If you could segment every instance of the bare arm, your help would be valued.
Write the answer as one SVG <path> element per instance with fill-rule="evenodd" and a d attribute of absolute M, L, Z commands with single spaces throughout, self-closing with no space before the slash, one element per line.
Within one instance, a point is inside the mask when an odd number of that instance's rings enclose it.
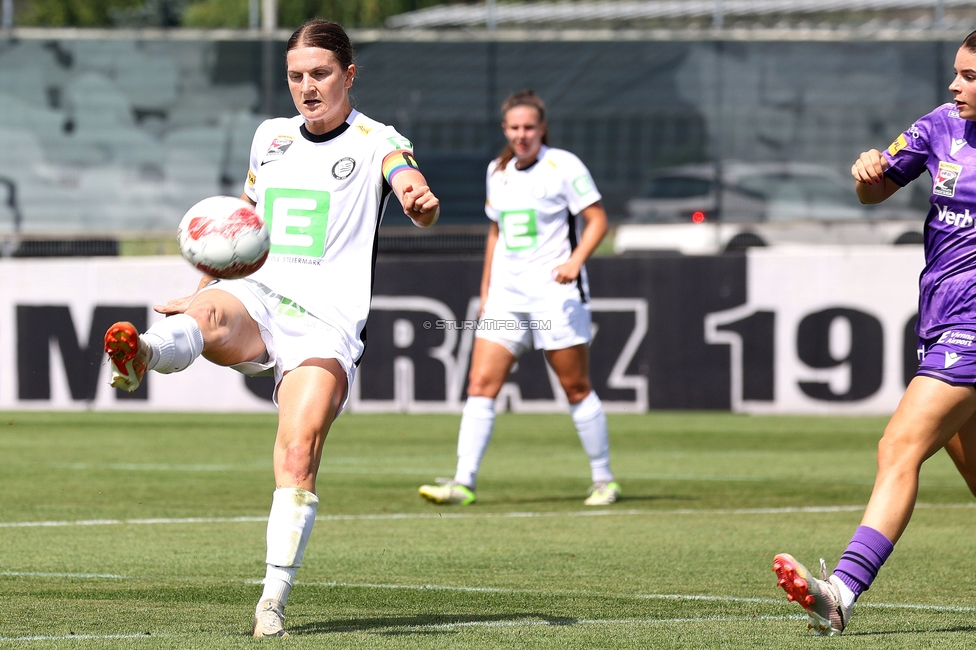
<path fill-rule="evenodd" d="M 216 278 L 207 275 L 203 275 L 195 291 L 190 295 L 175 299 L 169 301 L 163 305 L 154 305 L 153 310 L 167 316 L 184 313 L 200 290 Z"/>
<path fill-rule="evenodd" d="M 586 222 L 580 241 L 578 245 L 568 260 L 553 269 L 553 279 L 562 284 L 567 284 L 576 280 L 585 261 L 589 258 L 599 245 L 608 230 L 606 212 L 599 201 L 581 210 L 581 215 Z"/>
<path fill-rule="evenodd" d="M 396 174 L 393 178 L 391 184 L 393 190 L 403 207 L 405 214 L 417 225 L 421 227 L 429 227 L 437 221 L 440 211 L 439 200 L 430 190 L 422 173 L 415 169 L 409 169 Z"/>
<path fill-rule="evenodd" d="M 856 194 L 862 204 L 875 204 L 883 202 L 901 187 L 883 174 L 888 167 L 888 162 L 877 149 L 873 149 L 862 153 L 852 166 L 851 173 L 856 182 L 855 187 Z"/>

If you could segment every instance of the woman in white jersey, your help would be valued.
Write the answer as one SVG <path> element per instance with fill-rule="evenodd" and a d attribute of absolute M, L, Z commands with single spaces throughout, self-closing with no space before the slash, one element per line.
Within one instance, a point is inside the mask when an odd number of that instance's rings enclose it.
<path fill-rule="evenodd" d="M 544 103 L 531 90 L 511 94 L 502 104 L 502 127 L 507 143 L 505 151 L 488 166 L 486 213 L 492 222 L 488 234 L 482 282 L 480 320 L 473 349 L 467 397 L 459 430 L 457 470 L 454 479 L 438 479 L 435 485 L 422 485 L 419 494 L 435 504 L 473 504 L 478 470 L 493 431 L 495 401 L 515 362 L 527 349 L 541 348 L 566 394 L 575 426 L 591 465 L 592 485 L 585 505 L 609 505 L 620 497 L 620 488 L 610 469 L 607 424 L 601 403 L 589 382 L 590 306 L 584 264 L 606 234 L 607 220 L 598 192 L 585 165 L 571 152 L 548 147 Z M 579 217 L 586 223 L 580 234 Z"/>
<path fill-rule="evenodd" d="M 287 81 L 299 116 L 266 120 L 255 132 L 243 195 L 266 220 L 272 233 L 270 257 L 262 269 L 243 280 L 217 281 L 204 277 L 196 293 L 155 308 L 168 316 L 140 335 L 130 323 L 115 323 L 105 335 L 105 347 L 113 363 L 113 386 L 135 391 L 148 368 L 165 374 L 185 369 L 198 355 L 248 374 L 273 371 L 279 416 L 273 463 L 276 486 L 267 527 L 267 571 L 252 627 L 253 636 L 284 636 L 284 608 L 312 528 L 319 499 L 314 489 L 325 436 L 344 404 L 364 348 L 363 333 L 370 302 L 374 242 L 389 193 L 395 193 L 407 215 L 419 226 L 431 226 L 439 216 L 439 204 L 414 161 L 411 143 L 392 128 L 370 119 L 350 107 L 349 92 L 356 75 L 351 42 L 339 24 L 316 19 L 302 25 L 290 38 L 286 47 Z"/>

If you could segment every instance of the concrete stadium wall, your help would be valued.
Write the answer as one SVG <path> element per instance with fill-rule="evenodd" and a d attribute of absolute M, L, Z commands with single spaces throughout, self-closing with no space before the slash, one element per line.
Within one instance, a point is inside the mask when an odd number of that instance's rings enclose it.
<path fill-rule="evenodd" d="M 825 247 L 750 249 L 746 255 L 597 258 L 588 263 L 593 299 L 592 379 L 609 411 L 642 412 L 651 409 L 710 409 L 752 413 L 891 413 L 916 367 L 913 328 L 917 305 L 917 277 L 924 263 L 920 246 L 903 247 Z M 268 378 L 249 379 L 200 359 L 183 374 L 154 374 L 131 396 L 108 387 L 110 372 L 100 344 L 103 332 L 114 321 L 127 318 L 142 329 L 159 317 L 150 306 L 184 294 L 197 284 L 197 273 L 178 257 L 0 261 L 0 409 L 195 411 L 271 411 Z M 351 395 L 349 411 L 460 412 L 474 331 L 472 328 L 481 270 L 481 260 L 381 257 L 378 261 L 367 351 Z M 502 406 L 517 412 L 565 411 L 565 401 L 540 352 L 524 355 L 499 398 Z"/>

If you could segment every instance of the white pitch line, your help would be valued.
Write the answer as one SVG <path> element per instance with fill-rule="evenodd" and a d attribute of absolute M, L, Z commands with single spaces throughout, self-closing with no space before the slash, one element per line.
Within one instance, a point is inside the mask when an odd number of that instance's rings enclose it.
<path fill-rule="evenodd" d="M 71 470 L 118 471 L 141 472 L 269 472 L 272 464 L 268 463 L 245 465 L 170 464 L 130 463 L 93 464 L 85 463 L 50 463 L 49 467 Z M 329 465 L 324 463 L 320 468 L 320 474 L 350 474 L 359 475 L 380 473 L 430 476 L 438 473 L 425 468 L 381 467 L 365 467 L 361 468 Z"/>
<path fill-rule="evenodd" d="M 270 465 L 265 463 L 246 465 L 174 464 L 156 463 L 49 463 L 48 466 L 59 469 L 146 472 L 265 472 L 269 470 Z M 651 473 L 625 473 L 616 475 L 621 479 L 680 481 L 728 482 L 756 482 L 761 483 L 780 482 L 791 478 L 785 476 L 712 475 Z M 373 465 L 369 467 L 351 467 L 337 464 L 333 465 L 324 463 L 320 468 L 320 475 L 333 474 L 370 475 L 378 473 L 426 476 L 447 474 L 448 470 L 432 471 L 428 468 L 409 468 L 401 466 L 379 467 Z M 874 478 L 847 479 L 848 485 L 874 485 Z M 937 482 L 928 481 L 927 485 L 946 486 L 954 486 L 958 483 L 949 481 Z M 573 474 L 573 478 L 589 478 L 590 474 Z"/>
<path fill-rule="evenodd" d="M 269 469 L 266 464 L 247 466 L 219 465 L 193 464 L 186 465 L 178 464 L 150 464 L 116 463 L 91 464 L 87 463 L 51 463 L 50 466 L 59 469 L 88 470 L 135 471 L 175 471 L 198 472 L 245 471 L 256 471 Z"/>
<path fill-rule="evenodd" d="M 635 509 L 620 509 L 585 511 L 547 512 L 467 513 L 454 512 L 370 514 L 352 515 L 318 515 L 315 519 L 323 521 L 417 520 L 442 519 L 493 519 L 621 516 L 732 515 L 766 515 L 858 512 L 864 510 L 865 505 L 845 505 L 837 506 L 782 507 L 778 508 L 639 510 Z M 0 522 L 0 528 L 57 527 L 81 526 L 239 523 L 267 522 L 267 517 L 242 516 L 237 517 L 181 518 L 113 519 L 61 521 Z M 916 509 L 976 509 L 976 503 L 934 504 L 916 504 Z"/>
<path fill-rule="evenodd" d="M 212 518 L 168 518 L 146 519 L 130 519 L 126 520 L 116 519 L 83 520 L 73 521 L 44 521 L 22 522 L 0 522 L 0 528 L 61 527 L 84 526 L 123 525 L 183 524 L 218 523 L 236 523 L 267 522 L 267 516 L 263 517 L 234 517 Z"/>
<path fill-rule="evenodd" d="M 690 595 L 658 594 L 652 594 L 648 595 L 638 594 L 630 597 L 644 599 L 685 600 L 710 601 L 758 603 L 784 603 L 784 599 L 751 598 L 737 597 Z M 950 606 L 934 605 L 861 602 L 858 607 L 896 609 L 966 612 L 976 612 L 976 607 L 966 606 Z M 626 595 L 619 595 L 625 598 Z"/>
<path fill-rule="evenodd" d="M 758 482 L 762 483 L 787 481 L 793 478 L 788 476 L 759 476 L 737 475 L 707 475 L 685 474 L 645 473 L 624 473 L 615 475 L 619 479 L 655 480 L 668 481 L 694 481 L 717 482 Z M 845 479 L 845 484 L 852 485 L 873 485 L 875 481 L 871 478 L 855 479 Z M 832 479 L 820 479 L 825 482 Z"/>
<path fill-rule="evenodd" d="M 0 636 L 0 642 L 23 642 L 46 641 L 79 640 L 106 640 L 129 639 L 144 639 L 149 640 L 176 636 L 171 634 L 151 634 L 140 633 L 136 634 L 121 634 L 101 635 L 75 634 L 55 636 L 54 635 L 15 637 L 10 637 Z"/>
<path fill-rule="evenodd" d="M 2 571 L 0 576 L 23 577 L 54 578 L 74 578 L 97 579 L 125 579 L 125 576 L 112 574 L 67 573 L 35 572 L 24 572 Z"/>
<path fill-rule="evenodd" d="M 540 590 L 520 588 L 472 587 L 467 586 L 423 585 L 403 585 L 379 583 L 315 582 L 298 581 L 295 583 L 307 586 L 352 588 L 366 588 L 423 591 L 445 591 L 514 594 L 531 594 L 563 596 L 594 596 L 593 592 Z M 785 598 L 769 598 L 682 594 L 648 594 L 600 593 L 600 597 L 627 599 L 684 601 L 705 601 L 731 603 L 770 604 L 786 604 Z M 889 603 L 881 603 L 861 602 L 858 607 L 931 611 L 976 612 L 976 607 Z M 261 581 L 248 581 L 256 583 Z"/>
<path fill-rule="evenodd" d="M 144 463 L 49 463 L 48 466 L 59 469 L 76 470 L 147 472 L 239 472 L 268 471 L 271 463 L 256 463 L 247 465 L 194 464 Z M 678 481 L 735 482 L 778 482 L 792 478 L 785 476 L 713 475 L 652 473 L 625 473 L 616 475 L 622 479 Z M 358 475 L 378 473 L 427 476 L 445 474 L 448 470 L 431 470 L 427 467 L 412 468 L 401 466 L 384 467 L 373 464 L 367 467 L 353 467 L 333 461 L 334 464 L 324 462 L 320 468 L 320 474 L 353 474 Z M 858 480 L 848 480 L 847 484 L 860 485 L 874 485 L 874 478 L 866 478 Z M 574 474 L 573 478 L 589 478 L 590 474 Z"/>

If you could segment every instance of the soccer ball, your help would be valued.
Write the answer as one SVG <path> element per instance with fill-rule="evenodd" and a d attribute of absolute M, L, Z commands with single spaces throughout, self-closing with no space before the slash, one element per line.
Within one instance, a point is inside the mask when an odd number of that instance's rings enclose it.
<path fill-rule="evenodd" d="M 182 219 L 178 231 L 178 240 L 181 253 L 192 265 L 205 274 L 222 279 L 235 279 L 245 277 L 257 271 L 264 263 L 268 256 L 270 245 L 269 233 L 262 218 L 255 212 L 252 205 L 238 198 L 227 196 L 214 196 L 201 201 L 189 209 Z"/>

